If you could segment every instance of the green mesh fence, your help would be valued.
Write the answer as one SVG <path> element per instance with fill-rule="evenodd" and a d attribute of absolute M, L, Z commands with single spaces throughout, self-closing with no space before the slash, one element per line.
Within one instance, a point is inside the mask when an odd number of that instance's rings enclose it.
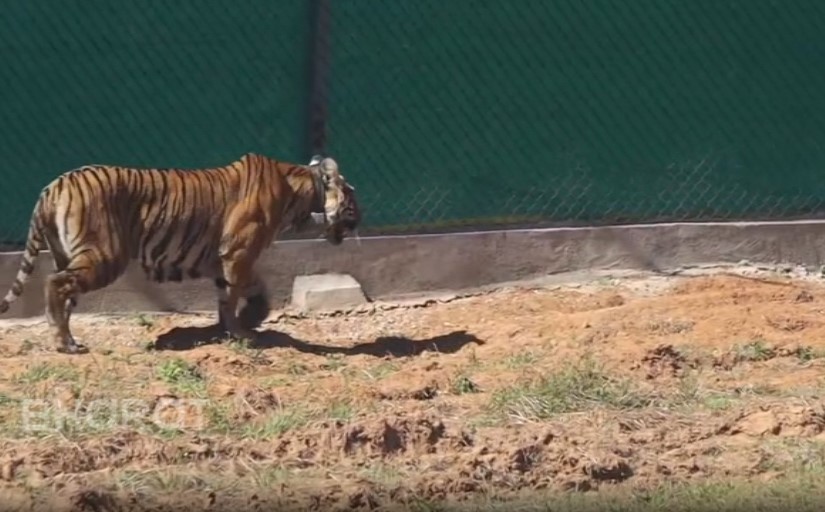
<path fill-rule="evenodd" d="M 198 167 L 223 164 L 249 150 L 300 162 L 319 149 L 336 157 L 362 197 L 367 231 L 434 230 L 456 225 L 488 226 L 529 223 L 563 224 L 806 217 L 819 216 L 825 195 L 825 4 L 819 0 L 630 0 L 449 0 L 199 0 L 116 2 L 97 0 L 9 0 L 0 23 L 3 133 L 0 137 L 0 159 L 5 165 L 6 191 L 0 233 L 6 242 L 19 242 L 24 236 L 30 209 L 39 189 L 62 170 L 84 163 Z"/>
<path fill-rule="evenodd" d="M 308 100 L 308 68 L 312 12 L 308 1 L 143 0 L 139 1 L 83 0 L 7 0 L 0 20 L 0 98 L 0 159 L 3 169 L 0 239 L 9 244 L 24 240 L 31 209 L 41 188 L 60 173 L 80 164 L 109 163 L 138 166 L 190 167 L 224 165 L 247 151 L 259 151 L 290 160 L 305 159 L 305 113 Z"/>

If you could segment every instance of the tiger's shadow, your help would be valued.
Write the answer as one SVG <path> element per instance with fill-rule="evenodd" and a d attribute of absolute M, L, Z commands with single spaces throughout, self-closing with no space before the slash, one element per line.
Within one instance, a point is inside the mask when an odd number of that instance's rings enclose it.
<path fill-rule="evenodd" d="M 468 344 L 482 345 L 486 343 L 464 329 L 437 336 L 418 340 L 397 336 L 380 337 L 371 342 L 361 343 L 346 347 L 327 345 L 321 345 L 295 338 L 288 334 L 273 330 L 259 330 L 256 342 L 251 348 L 259 349 L 292 348 L 304 353 L 324 356 L 335 355 L 351 356 L 358 355 L 368 355 L 376 357 L 403 357 L 416 356 L 428 350 L 444 353 L 455 353 Z M 200 346 L 229 343 L 226 336 L 217 325 L 203 327 L 177 327 L 159 336 L 154 343 L 154 349 L 160 351 L 180 351 L 191 350 Z"/>

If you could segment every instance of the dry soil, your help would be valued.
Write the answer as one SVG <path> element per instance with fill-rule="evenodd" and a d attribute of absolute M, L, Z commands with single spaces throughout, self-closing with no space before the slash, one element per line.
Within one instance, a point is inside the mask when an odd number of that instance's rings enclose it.
<path fill-rule="evenodd" d="M 746 276 L 725 274 L 687 277 L 607 279 L 575 286 L 506 289 L 447 301 L 427 301 L 412 307 L 377 306 L 350 313 L 304 316 L 275 312 L 264 325 L 258 346 L 217 339 L 212 315 L 141 315 L 113 318 L 75 316 L 74 333 L 92 352 L 74 357 L 52 352 L 43 322 L 4 326 L 0 332 L 0 419 L 0 500 L 6 508 L 68 510 L 261 509 L 367 509 L 401 507 L 427 511 L 468 502 L 494 504 L 615 491 L 649 498 L 665 485 L 739 481 L 755 483 L 820 474 L 825 453 L 825 410 L 821 402 L 825 364 L 825 286 L 815 279 L 802 280 L 776 274 Z"/>

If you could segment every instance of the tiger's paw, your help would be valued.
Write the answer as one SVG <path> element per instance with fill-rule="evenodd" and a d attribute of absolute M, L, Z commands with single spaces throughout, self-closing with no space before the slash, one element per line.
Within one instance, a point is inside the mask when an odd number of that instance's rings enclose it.
<path fill-rule="evenodd" d="M 246 299 L 246 302 L 239 312 L 238 319 L 241 326 L 246 329 L 253 329 L 259 327 L 268 316 L 270 311 L 269 304 L 266 296 L 262 295 L 255 295 Z"/>
<path fill-rule="evenodd" d="M 59 353 L 73 355 L 78 355 L 85 354 L 89 353 L 89 349 L 84 345 L 76 343 L 69 344 L 61 344 L 57 346 L 56 351 Z"/>

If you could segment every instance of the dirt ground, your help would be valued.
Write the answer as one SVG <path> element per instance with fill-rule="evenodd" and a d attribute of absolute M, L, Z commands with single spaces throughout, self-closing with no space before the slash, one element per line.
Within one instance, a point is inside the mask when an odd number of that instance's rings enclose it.
<path fill-rule="evenodd" d="M 75 334 L 92 352 L 72 357 L 51 351 L 44 322 L 4 326 L 0 332 L 0 419 L 0 501 L 7 509 L 98 510 L 204 510 L 242 506 L 248 509 L 368 509 L 402 507 L 423 511 L 483 501 L 489 508 L 516 500 L 539 502 L 547 497 L 621 492 L 650 502 L 665 486 L 741 481 L 768 485 L 772 481 L 825 474 L 825 408 L 819 400 L 825 391 L 825 285 L 816 279 L 753 272 L 750 277 L 731 274 L 607 279 L 579 285 L 507 289 L 444 301 L 431 300 L 412 306 L 377 305 L 355 312 L 306 317 L 273 311 L 257 346 L 215 339 L 212 315 L 139 315 L 115 318 L 73 317 Z"/>

